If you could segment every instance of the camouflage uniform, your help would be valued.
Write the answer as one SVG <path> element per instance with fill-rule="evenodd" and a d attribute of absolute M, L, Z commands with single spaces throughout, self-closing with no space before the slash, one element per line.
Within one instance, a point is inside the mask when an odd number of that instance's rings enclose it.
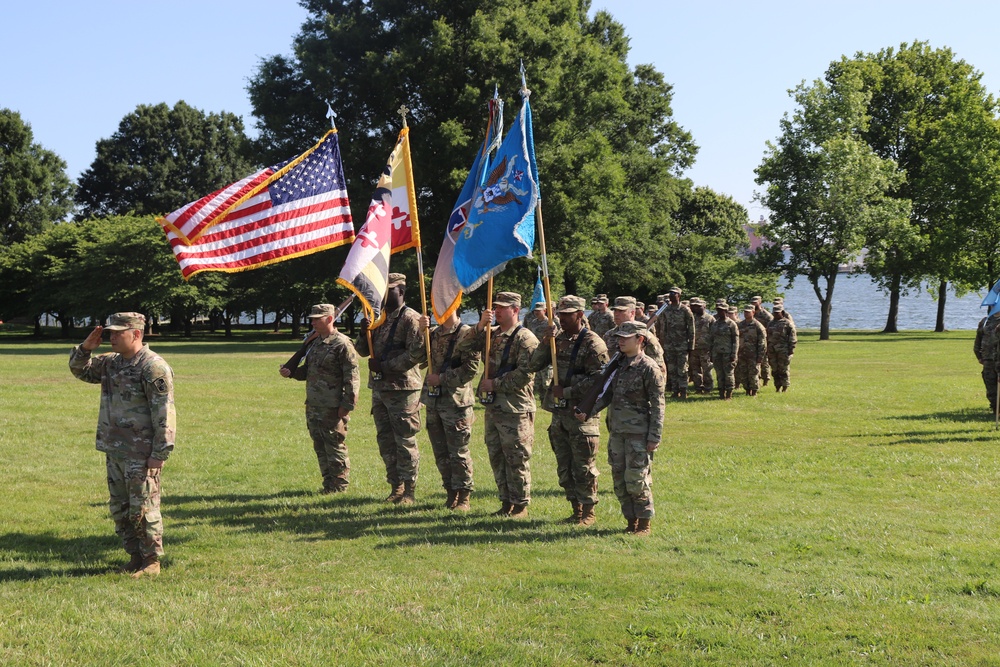
<path fill-rule="evenodd" d="M 1000 342 L 1000 329 L 1000 312 L 982 319 L 977 327 L 974 348 L 974 352 L 978 361 L 982 366 L 982 378 L 985 386 L 987 398 L 992 412 L 996 411 L 998 373 L 996 366 L 996 362 L 1000 357 L 997 353 L 997 346 Z"/>
<path fill-rule="evenodd" d="M 609 360 L 607 348 L 602 339 L 593 331 L 584 328 L 579 334 L 571 336 L 564 331 L 556 335 L 557 365 L 560 376 L 559 384 L 563 387 L 565 406 L 558 407 L 549 386 L 541 406 L 553 415 L 548 431 L 550 443 L 556 459 L 559 484 L 564 490 L 567 500 L 585 505 L 595 505 L 598 501 L 598 472 L 595 462 L 595 456 L 599 445 L 600 427 L 596 413 L 582 424 L 574 417 L 574 407 L 590 390 L 594 383 L 600 378 L 603 367 Z M 528 369 L 535 372 L 544 367 L 551 368 L 551 345 L 540 343 L 531 356 Z"/>
<path fill-rule="evenodd" d="M 535 397 L 541 397 L 545 395 L 546 390 L 551 383 L 552 377 L 552 370 L 550 365 L 535 374 L 533 387 Z M 548 317 L 538 320 L 532 311 L 526 317 L 523 326 L 533 333 L 539 341 L 549 326 Z M 558 331 L 558 322 L 556 319 L 554 323 Z"/>
<path fill-rule="evenodd" d="M 696 333 L 693 314 L 687 306 L 679 305 L 668 305 L 656 322 L 657 337 L 662 348 L 667 369 L 666 384 L 668 390 L 675 396 L 687 392 L 687 364 L 689 352 L 695 349 Z"/>
<path fill-rule="evenodd" d="M 757 319 L 744 320 L 738 323 L 739 335 L 739 348 L 737 365 L 735 371 L 735 383 L 737 387 L 743 386 L 748 394 L 754 394 L 760 389 L 760 367 L 763 359 L 766 359 L 767 338 L 764 326 Z"/>
<path fill-rule="evenodd" d="M 754 318 L 764 326 L 765 330 L 774 318 L 772 314 L 761 306 L 759 310 L 755 310 Z M 770 367 L 766 353 L 761 364 L 761 377 L 762 383 L 765 387 L 770 379 Z M 758 304 L 760 303 L 760 297 L 754 297 Z"/>
<path fill-rule="evenodd" d="M 609 434 L 608 461 L 612 475 L 615 493 L 620 503 L 623 515 L 631 521 L 635 519 L 650 519 L 654 513 L 651 471 L 653 454 L 647 451 L 647 442 L 660 442 L 664 413 L 664 377 L 650 358 L 640 354 L 632 358 L 622 358 L 609 387 L 596 403 L 594 413 L 609 406 L 608 417 Z"/>
<path fill-rule="evenodd" d="M 613 314 L 608 309 L 602 312 L 592 311 L 588 318 L 590 326 L 589 329 L 602 338 L 609 330 L 615 327 Z"/>
<path fill-rule="evenodd" d="M 691 364 L 694 378 L 693 382 L 695 390 L 699 393 L 707 393 L 712 391 L 714 385 L 712 375 L 712 363 L 710 350 L 708 342 L 708 333 L 715 319 L 709 312 L 703 312 L 701 316 L 695 319 L 696 335 L 695 348 L 691 355 Z"/>
<path fill-rule="evenodd" d="M 130 360 L 117 353 L 94 356 L 80 344 L 72 350 L 69 363 L 72 374 L 82 381 L 101 385 L 101 398 L 95 449 L 105 452 L 110 511 L 126 552 L 147 559 L 162 556 L 162 522 L 160 510 L 160 468 L 149 467 L 148 459 L 165 461 L 174 449 L 176 419 L 173 395 L 173 372 L 165 361 L 145 344 Z"/>
<path fill-rule="evenodd" d="M 381 360 L 382 379 L 375 379 L 375 374 L 370 371 L 368 386 L 372 391 L 372 414 L 376 428 L 379 451 L 385 465 L 387 482 L 394 488 L 405 482 L 415 483 L 418 475 L 419 453 L 416 435 L 420 428 L 420 390 L 422 386 L 422 375 L 417 363 L 410 358 L 409 349 L 415 340 L 424 340 L 419 331 L 419 314 L 403 304 L 394 312 L 386 314 L 385 322 L 371 331 L 374 353 Z M 354 344 L 360 357 L 369 357 L 367 334 L 362 333 Z"/>
<path fill-rule="evenodd" d="M 659 370 L 666 378 L 666 368 L 664 360 L 664 352 L 657 339 L 654 335 L 651 334 L 644 348 L 644 355 L 652 359 Z M 604 341 L 609 352 L 609 355 L 613 357 L 619 350 L 617 333 L 621 330 L 620 326 L 612 329 L 607 332 L 604 337 Z"/>
<path fill-rule="evenodd" d="M 485 407 L 485 440 L 501 503 L 526 506 L 530 501 L 531 484 L 530 463 L 534 438 L 534 416 L 536 409 L 533 391 L 533 374 L 528 370 L 530 357 L 538 345 L 538 339 L 523 326 L 517 325 L 503 333 L 498 326 L 492 327 L 489 366 L 489 377 L 494 380 L 494 400 Z M 485 345 L 485 330 L 466 337 L 458 345 L 459 352 L 482 351 Z M 513 338 L 505 364 L 501 363 L 510 338 Z"/>
<path fill-rule="evenodd" d="M 473 334 L 473 328 L 460 322 L 453 326 L 439 326 L 430 332 L 432 371 L 440 376 L 440 383 L 436 390 L 436 396 L 430 395 L 429 388 L 425 383 L 421 396 L 426 410 L 426 428 L 444 488 L 450 491 L 473 490 L 473 464 L 469 446 L 474 418 L 473 406 L 475 397 L 472 382 L 479 369 L 481 358 L 480 352 L 467 350 L 461 354 L 457 350 L 459 341 Z M 423 336 L 412 341 L 409 351 L 412 360 L 426 367 L 426 349 Z"/>
<path fill-rule="evenodd" d="M 739 331 L 737 323 L 725 316 L 719 314 L 709 330 L 708 343 L 713 363 L 716 373 L 716 379 L 720 397 L 727 397 L 731 394 L 735 386 L 734 368 L 736 363 L 739 346 Z"/>
<path fill-rule="evenodd" d="M 790 374 L 789 370 L 790 360 L 797 342 L 797 334 L 793 323 L 786 319 L 775 318 L 767 328 L 767 354 L 773 376 L 775 387 L 782 391 L 790 386 Z"/>
<path fill-rule="evenodd" d="M 335 330 L 330 336 L 315 341 L 309 349 L 302 365 L 292 371 L 291 378 L 306 382 L 306 417 L 307 427 L 312 440 L 323 482 L 323 490 L 329 492 L 343 491 L 349 484 L 350 463 L 346 443 L 349 417 L 340 418 L 340 407 L 351 411 L 355 408 L 360 387 L 360 378 L 358 356 L 348 337 Z"/>

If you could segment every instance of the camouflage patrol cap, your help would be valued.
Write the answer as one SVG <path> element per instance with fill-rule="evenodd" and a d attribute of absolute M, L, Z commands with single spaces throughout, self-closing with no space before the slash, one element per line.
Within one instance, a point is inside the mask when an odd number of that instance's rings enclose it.
<path fill-rule="evenodd" d="M 109 324 L 103 328 L 109 331 L 123 331 L 132 329 L 143 330 L 145 326 L 145 318 L 143 314 L 135 312 L 121 312 L 110 315 Z"/>
<path fill-rule="evenodd" d="M 621 310 L 634 309 L 636 305 L 636 301 L 634 297 L 628 296 L 615 297 L 613 310 Z"/>
<path fill-rule="evenodd" d="M 744 306 L 743 311 L 746 312 L 754 312 L 755 308 L 753 304 L 752 303 Z"/>
<path fill-rule="evenodd" d="M 521 298 L 520 294 L 512 292 L 499 292 L 494 298 L 493 305 L 500 306 L 511 306 L 520 308 L 521 304 Z"/>
<path fill-rule="evenodd" d="M 682 289 L 676 286 L 672 286 L 667 292 L 668 295 L 671 294 L 675 293 L 679 295 L 682 294 Z"/>
<path fill-rule="evenodd" d="M 398 285 L 406 285 L 406 278 L 405 274 L 399 273 L 388 273 L 388 279 L 387 288 L 392 288 Z"/>
<path fill-rule="evenodd" d="M 636 310 L 639 311 L 644 311 L 645 309 L 645 303 L 640 301 L 636 301 Z"/>
<path fill-rule="evenodd" d="M 760 296 L 753 296 L 750 300 L 750 304 L 761 303 L 762 301 L 762 297 Z"/>
<path fill-rule="evenodd" d="M 779 304 L 775 304 L 773 307 L 772 311 L 775 313 L 783 312 L 785 310 L 784 309 L 783 305 Z"/>
<path fill-rule="evenodd" d="M 698 297 L 695 297 L 690 300 L 689 305 L 694 306 L 699 306 L 704 307 L 706 304 L 704 300 Z"/>
<path fill-rule="evenodd" d="M 311 311 L 308 317 L 312 319 L 331 316 L 336 316 L 336 308 L 333 304 L 316 304 L 311 307 Z"/>
<path fill-rule="evenodd" d="M 533 304 L 533 310 L 544 310 L 545 308 L 545 302 L 543 301 L 538 301 Z"/>
<path fill-rule="evenodd" d="M 619 337 L 628 337 L 637 335 L 648 336 L 648 329 L 644 323 L 635 321 L 628 321 L 623 323 L 619 326 L 615 335 Z"/>
<path fill-rule="evenodd" d="M 738 312 L 738 308 L 734 305 L 730 305 L 727 309 L 727 312 L 734 314 Z"/>
<path fill-rule="evenodd" d="M 561 297 L 556 307 L 557 313 L 567 313 L 581 311 L 585 310 L 586 302 L 582 297 L 571 295 Z"/>
<path fill-rule="evenodd" d="M 600 303 L 609 304 L 609 299 L 607 294 L 599 294 L 592 298 L 591 303 Z"/>
<path fill-rule="evenodd" d="M 715 303 L 716 310 L 720 309 L 724 310 L 728 308 L 727 300 L 723 299 L 717 299 Z"/>

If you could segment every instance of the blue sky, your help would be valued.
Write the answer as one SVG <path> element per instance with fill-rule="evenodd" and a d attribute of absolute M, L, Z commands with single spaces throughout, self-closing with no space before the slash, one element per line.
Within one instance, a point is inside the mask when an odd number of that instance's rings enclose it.
<path fill-rule="evenodd" d="M 632 45 L 631 63 L 653 63 L 674 86 L 674 118 L 692 133 L 700 149 L 696 165 L 686 175 L 696 183 L 733 196 L 757 219 L 765 211 L 754 201 L 754 169 L 761 161 L 766 141 L 775 138 L 782 113 L 793 109 L 786 91 L 804 80 L 819 78 L 832 60 L 919 39 L 938 47 L 946 46 L 984 73 L 984 83 L 992 92 L 1000 92 L 1000 54 L 995 31 L 1000 22 L 1000 3 L 984 1 L 844 0 L 838 3 L 758 1 L 593 0 L 593 9 L 605 8 L 624 24 Z M 32 127 L 36 141 L 66 159 L 70 176 L 75 179 L 95 158 L 95 142 L 114 133 L 121 118 L 141 103 L 174 103 L 181 99 L 205 111 L 228 111 L 240 114 L 250 130 L 253 122 L 244 85 L 262 57 L 287 52 L 306 14 L 293 0 L 174 0 L 167 2 L 96 0 L 90 3 L 2 0 L 5 65 L 0 70 L 0 107 L 15 108 Z"/>

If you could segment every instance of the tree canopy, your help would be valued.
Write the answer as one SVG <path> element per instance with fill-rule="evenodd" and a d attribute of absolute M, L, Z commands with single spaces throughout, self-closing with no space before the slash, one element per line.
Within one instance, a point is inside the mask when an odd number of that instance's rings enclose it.
<path fill-rule="evenodd" d="M 23 121 L 19 113 L 8 109 L 0 109 L 0 245 L 7 245 L 25 240 L 29 236 L 41 232 L 54 222 L 64 219 L 72 211 L 74 187 L 66 173 L 66 163 L 57 155 L 34 142 L 30 125 Z"/>

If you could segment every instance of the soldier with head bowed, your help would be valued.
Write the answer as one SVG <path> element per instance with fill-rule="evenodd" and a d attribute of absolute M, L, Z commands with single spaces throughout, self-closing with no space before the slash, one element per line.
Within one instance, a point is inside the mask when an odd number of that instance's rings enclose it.
<path fill-rule="evenodd" d="M 572 507 L 572 512 L 565 522 L 583 526 L 591 526 L 597 520 L 594 509 L 598 499 L 597 469 L 595 457 L 599 442 L 600 428 L 596 415 L 582 422 L 575 419 L 573 406 L 584 397 L 601 377 L 602 369 L 609 360 L 608 351 L 601 336 L 583 326 L 584 298 L 568 295 L 561 298 L 557 306 L 560 328 L 553 327 L 546 333 L 531 357 L 529 370 L 536 372 L 543 368 L 552 368 L 551 339 L 555 337 L 558 381 L 547 389 L 542 407 L 553 414 L 548 431 L 551 446 L 555 455 L 559 483 Z"/>
<path fill-rule="evenodd" d="M 797 335 L 795 326 L 785 313 L 782 305 L 776 303 L 773 308 L 773 320 L 767 328 L 767 353 L 775 385 L 776 391 L 785 393 L 790 385 L 790 363 L 797 341 Z"/>
<path fill-rule="evenodd" d="M 372 411 L 380 454 L 385 466 L 386 478 L 391 490 L 385 501 L 405 505 L 414 503 L 419 463 L 419 451 L 416 435 L 420 428 L 420 396 L 422 384 L 422 375 L 417 363 L 408 353 L 415 340 L 423 340 L 419 328 L 419 314 L 404 303 L 406 280 L 404 273 L 390 273 L 383 305 L 384 319 L 379 326 L 371 330 L 371 350 L 368 335 L 372 323 L 366 319 L 362 321 L 361 334 L 354 343 L 359 356 L 369 358 L 369 387 L 372 391 Z"/>
<path fill-rule="evenodd" d="M 594 414 L 607 407 L 609 435 L 608 456 L 615 492 L 627 525 L 624 532 L 640 536 L 650 535 L 651 520 L 654 514 L 651 468 L 654 453 L 659 445 L 662 433 L 664 410 L 664 377 L 653 361 L 642 353 L 642 347 L 650 335 L 644 324 L 630 321 L 619 326 L 616 333 L 621 354 L 620 364 L 594 408 Z M 593 416 L 577 412 L 577 419 L 582 422 Z"/>
<path fill-rule="evenodd" d="M 760 369 L 762 361 L 766 358 L 766 331 L 763 325 L 755 319 L 755 310 L 752 304 L 744 308 L 744 320 L 738 323 L 739 333 L 739 345 L 738 360 L 735 372 L 735 378 L 736 386 L 743 386 L 749 396 L 756 396 L 760 386 Z"/>
<path fill-rule="evenodd" d="M 120 569 L 136 578 L 146 575 L 154 576 L 160 573 L 160 560 L 163 554 L 160 504 L 161 469 L 175 447 L 176 419 L 173 392 L 173 373 L 169 365 L 143 342 L 145 318 L 141 313 L 123 312 L 112 315 L 108 327 L 96 326 L 83 342 L 72 350 L 69 365 L 72 374 L 82 381 L 101 385 L 100 407 L 95 448 L 105 454 L 110 509 L 117 533 L 131 560 Z M 101 344 L 103 329 L 110 331 L 111 353 L 91 356 Z"/>
<path fill-rule="evenodd" d="M 725 299 L 717 299 L 716 304 L 716 312 L 715 321 L 710 327 L 708 337 L 708 343 L 712 358 L 712 363 L 716 373 L 716 380 L 720 399 L 731 400 L 735 384 L 735 370 L 739 346 L 739 331 L 737 323 L 729 316 L 729 307 Z"/>
<path fill-rule="evenodd" d="M 322 479 L 321 494 L 342 493 L 349 485 L 350 464 L 346 439 L 350 414 L 355 409 L 360 386 L 360 378 L 358 356 L 349 338 L 336 329 L 337 308 L 331 304 L 313 305 L 309 316 L 315 335 L 302 364 L 295 368 L 279 367 L 279 373 L 284 377 L 306 382 L 306 422 L 317 458 Z"/>
<path fill-rule="evenodd" d="M 480 383 L 480 400 L 485 404 L 484 437 L 501 504 L 495 516 L 527 517 L 531 494 L 530 458 L 533 452 L 535 403 L 533 391 L 533 374 L 530 370 L 530 359 L 538 344 L 537 337 L 519 323 L 521 296 L 511 292 L 499 292 L 493 300 L 493 310 L 484 310 L 472 336 L 468 336 L 457 345 L 460 352 L 484 350 L 487 329 L 495 317 L 496 325 L 491 328 L 491 338 L 486 371 Z"/>

